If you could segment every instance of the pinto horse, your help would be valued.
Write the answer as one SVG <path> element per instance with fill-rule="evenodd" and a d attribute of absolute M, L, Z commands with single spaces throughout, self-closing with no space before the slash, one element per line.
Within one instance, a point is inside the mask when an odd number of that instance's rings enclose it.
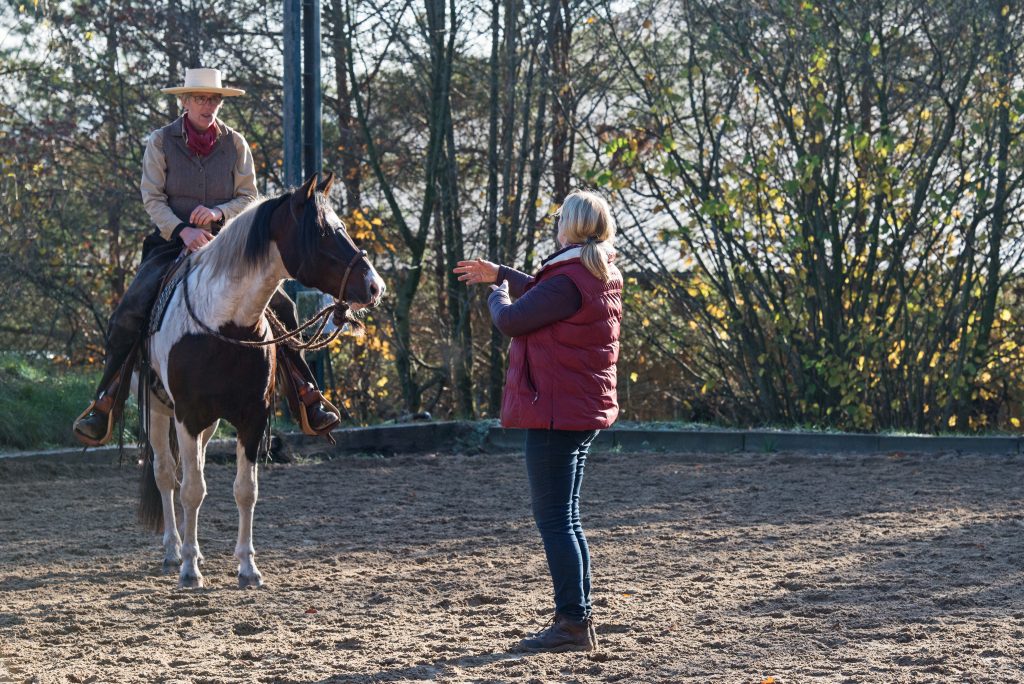
<path fill-rule="evenodd" d="M 334 174 L 318 185 L 316 175 L 296 191 L 256 203 L 226 225 L 213 242 L 189 256 L 188 273 L 171 296 L 161 327 L 146 342 L 151 370 L 167 392 L 164 401 L 149 393 L 149 438 L 154 458 L 146 463 L 139 511 L 142 522 L 163 535 L 165 573 L 180 564 L 179 587 L 203 587 L 204 579 L 198 567 L 202 561 L 197 535 L 198 513 L 207 491 L 204 475 L 205 448 L 222 418 L 237 429 L 236 459 L 237 471 L 233 489 L 240 519 L 236 548 L 239 587 L 261 587 L 263 578 L 254 561 L 252 525 L 258 490 L 256 458 L 270 417 L 275 375 L 275 345 L 243 346 L 234 341 L 261 342 L 274 339 L 264 311 L 281 282 L 288 277 L 329 294 L 355 311 L 378 305 L 385 290 L 384 282 L 348 235 L 326 198 Z M 180 470 L 181 533 L 176 523 L 174 494 Z M 177 437 L 177 460 L 172 450 L 169 431 L 172 423 Z"/>

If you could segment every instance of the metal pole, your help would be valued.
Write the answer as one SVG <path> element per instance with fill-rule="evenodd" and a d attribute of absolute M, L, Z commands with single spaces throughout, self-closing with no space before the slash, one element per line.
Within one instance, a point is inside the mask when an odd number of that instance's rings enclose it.
<path fill-rule="evenodd" d="M 306 178 L 322 171 L 322 127 L 321 114 L 322 104 L 321 81 L 321 7 L 320 0 L 302 0 L 303 14 L 303 65 L 304 135 L 303 148 L 304 170 Z"/>
<path fill-rule="evenodd" d="M 283 123 L 284 131 L 283 180 L 287 187 L 297 187 L 302 181 L 302 125 L 301 28 L 301 0 L 283 0 L 284 40 L 284 102 Z"/>
<path fill-rule="evenodd" d="M 302 0 L 303 80 L 303 157 L 304 175 L 306 179 L 322 172 L 322 121 L 321 117 L 322 103 L 321 80 L 321 0 Z M 324 374 L 326 350 L 322 350 L 306 356 L 318 386 L 324 387 Z"/>

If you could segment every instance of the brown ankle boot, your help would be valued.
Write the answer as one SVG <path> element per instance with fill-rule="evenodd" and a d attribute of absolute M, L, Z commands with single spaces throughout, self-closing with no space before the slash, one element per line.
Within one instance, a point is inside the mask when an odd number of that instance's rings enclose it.
<path fill-rule="evenodd" d="M 122 383 L 123 378 L 131 378 L 137 353 L 141 342 L 130 330 L 125 330 L 117 326 L 112 326 L 111 336 L 108 340 L 108 349 L 103 375 L 98 386 L 96 398 L 76 420 L 73 425 L 73 434 L 79 441 L 88 446 L 101 446 L 111 439 L 115 422 L 120 417 L 131 383 Z"/>
<path fill-rule="evenodd" d="M 340 415 L 330 410 L 321 392 L 306 385 L 299 388 L 301 404 L 305 411 L 305 421 L 312 433 L 319 435 L 340 423 Z"/>
<path fill-rule="evenodd" d="M 593 651 L 596 647 L 591 618 L 578 621 L 556 614 L 551 625 L 535 635 L 524 639 L 519 642 L 517 650 L 531 652 Z"/>
<path fill-rule="evenodd" d="M 108 393 L 103 393 L 75 420 L 73 427 L 73 433 L 79 441 L 89 446 L 99 446 L 107 442 L 111 438 L 113 430 L 113 419 L 112 412 L 114 401 L 113 396 Z"/>
<path fill-rule="evenodd" d="M 281 369 L 281 377 L 284 384 L 284 393 L 293 418 L 298 424 L 303 433 L 312 436 L 326 436 L 330 440 L 330 430 L 340 423 L 340 412 L 328 402 L 317 388 L 312 373 L 298 352 L 279 345 L 277 358 Z"/>

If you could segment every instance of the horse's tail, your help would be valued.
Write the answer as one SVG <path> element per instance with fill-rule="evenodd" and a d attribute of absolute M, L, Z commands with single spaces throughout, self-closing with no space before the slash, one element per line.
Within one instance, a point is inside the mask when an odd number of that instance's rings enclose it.
<path fill-rule="evenodd" d="M 153 448 L 148 442 L 143 447 L 143 463 L 142 478 L 140 484 L 140 498 L 137 513 L 139 522 L 145 529 L 155 532 L 163 532 L 163 506 L 161 494 L 156 482 L 153 461 Z"/>
<path fill-rule="evenodd" d="M 147 350 L 143 344 L 142 352 L 139 356 L 138 380 L 139 440 L 143 468 L 140 484 L 140 497 L 137 512 L 138 519 L 143 528 L 158 533 L 164 529 L 162 496 L 155 479 L 154 460 L 154 453 L 151 441 L 150 424 L 151 369 Z"/>

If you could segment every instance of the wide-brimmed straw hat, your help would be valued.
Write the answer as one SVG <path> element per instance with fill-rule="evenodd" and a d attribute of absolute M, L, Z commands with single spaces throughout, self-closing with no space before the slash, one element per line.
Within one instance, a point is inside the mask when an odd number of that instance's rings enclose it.
<path fill-rule="evenodd" d="M 214 93 L 229 97 L 244 95 L 245 91 L 241 89 L 222 86 L 222 75 L 220 70 L 211 68 L 187 68 L 183 86 L 162 89 L 163 93 L 178 95 L 193 93 Z"/>

